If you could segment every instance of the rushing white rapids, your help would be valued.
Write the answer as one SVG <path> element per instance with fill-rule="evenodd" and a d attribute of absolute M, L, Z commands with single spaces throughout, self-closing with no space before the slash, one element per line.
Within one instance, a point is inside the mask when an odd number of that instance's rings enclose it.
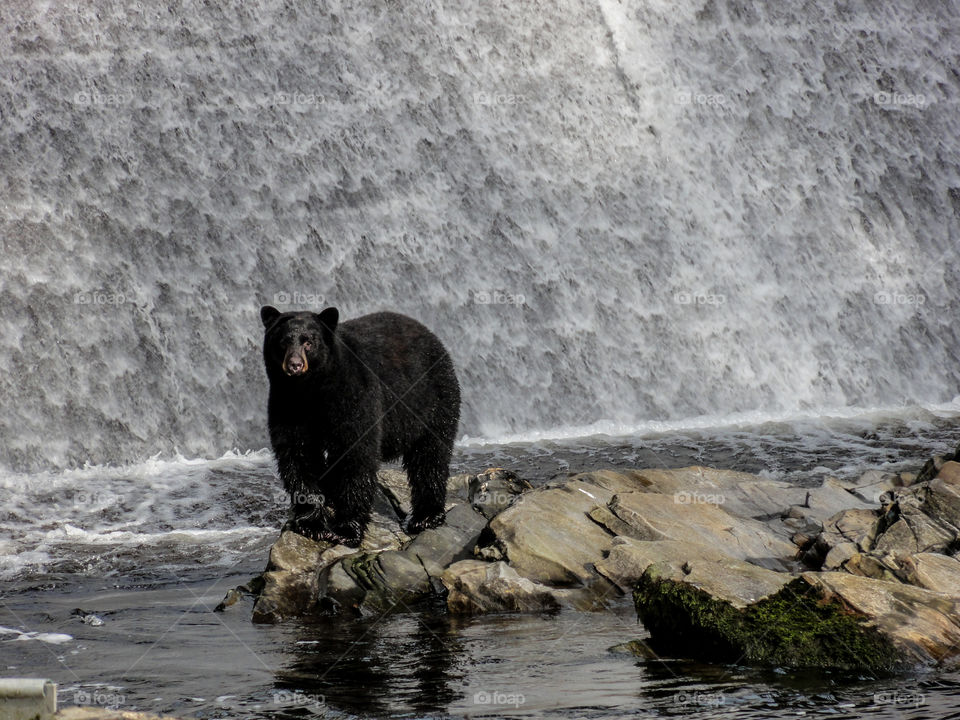
<path fill-rule="evenodd" d="M 452 351 L 464 389 L 463 433 L 472 437 L 508 436 L 567 426 L 632 426 L 733 413 L 816 414 L 823 409 L 949 402 L 958 387 L 957 267 L 953 261 L 960 232 L 960 120 L 955 59 L 959 36 L 955 3 L 879 7 L 868 3 L 653 2 L 485 3 L 278 2 L 186 3 L 176 11 L 97 1 L 89 3 L 21 3 L 0 13 L 0 465 L 18 471 L 141 460 L 152 455 L 206 457 L 266 444 L 259 304 L 318 309 L 334 303 L 344 318 L 383 308 L 407 312 L 434 328 Z"/>

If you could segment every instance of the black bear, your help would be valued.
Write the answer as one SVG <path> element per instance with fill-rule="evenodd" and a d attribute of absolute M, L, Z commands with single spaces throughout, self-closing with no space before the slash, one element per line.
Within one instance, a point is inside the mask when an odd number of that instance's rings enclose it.
<path fill-rule="evenodd" d="M 265 331 L 263 354 L 269 380 L 268 425 L 280 477 L 291 498 L 293 530 L 310 538 L 358 546 L 370 516 L 379 462 L 401 458 L 411 486 L 412 512 L 406 527 L 412 533 L 443 524 L 449 463 L 459 421 L 460 391 L 452 361 L 438 338 L 419 322 L 398 313 L 378 312 L 340 323 L 338 309 L 330 307 L 318 314 L 310 312 L 283 312 L 266 305 L 260 312 Z"/>

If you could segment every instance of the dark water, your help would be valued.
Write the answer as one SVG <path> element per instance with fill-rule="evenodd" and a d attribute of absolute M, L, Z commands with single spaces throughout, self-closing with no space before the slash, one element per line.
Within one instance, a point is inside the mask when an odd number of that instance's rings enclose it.
<path fill-rule="evenodd" d="M 798 484 L 818 484 L 827 474 L 846 479 L 857 478 L 866 468 L 882 468 L 893 471 L 918 466 L 930 455 L 954 451 L 960 438 L 954 411 L 934 412 L 915 407 L 895 414 L 878 412 L 847 417 L 814 417 L 698 429 L 679 428 L 622 437 L 600 436 L 495 445 L 462 446 L 454 464 L 459 472 L 475 472 L 479 466 L 501 466 L 515 469 L 536 484 L 559 474 L 587 471 L 602 467 L 629 468 L 674 468 L 695 465 L 707 465 L 774 477 Z"/>
<path fill-rule="evenodd" d="M 73 634 L 70 644 L 51 645 L 37 641 L 5 641 L 2 645 L 7 674 L 42 674 L 59 680 L 61 700 L 216 718 L 402 717 L 496 717 L 615 718 L 633 716 L 672 716 L 766 718 L 793 716 L 941 718 L 960 713 L 960 674 L 904 676 L 893 678 L 755 670 L 737 666 L 705 666 L 669 658 L 646 660 L 608 651 L 613 645 L 646 635 L 626 600 L 613 612 L 545 616 L 495 616 L 456 620 L 429 608 L 362 620 L 334 619 L 311 625 L 255 626 L 249 622 L 249 606 L 235 606 L 223 614 L 211 612 L 226 588 L 244 579 L 239 575 L 220 579 L 149 587 L 103 588 L 94 583 L 66 592 L 52 588 L 26 591 L 5 599 L 0 619 Z M 92 628 L 70 614 L 77 605 L 96 609 L 105 624 Z"/>
<path fill-rule="evenodd" d="M 62 704 L 94 704 L 210 718 L 499 717 L 613 718 L 643 716 L 737 717 L 751 720 L 784 716 L 910 718 L 960 717 L 960 676 L 956 673 L 879 678 L 700 665 L 669 658 L 647 660 L 609 652 L 611 646 L 646 635 L 627 598 L 613 598 L 614 612 L 452 619 L 438 606 L 399 607 L 383 617 L 253 626 L 247 601 L 218 614 L 212 611 L 226 591 L 261 571 L 284 512 L 268 452 L 203 461 L 156 462 L 128 468 L 97 468 L 51 476 L 11 476 L 2 478 L 3 505 L 4 579 L 0 597 L 0 646 L 4 676 L 47 676 L 59 683 Z M 697 463 L 750 471 L 799 483 L 813 483 L 828 473 L 851 478 L 869 467 L 916 468 L 931 454 L 950 451 L 960 438 L 960 415 L 916 410 L 894 417 L 859 417 L 667 432 L 627 438 L 589 438 L 459 447 L 453 470 L 474 471 L 497 465 L 514 468 L 537 484 L 567 472 L 605 467 L 677 467 Z M 75 501 L 79 487 L 99 482 L 101 494 Z"/>

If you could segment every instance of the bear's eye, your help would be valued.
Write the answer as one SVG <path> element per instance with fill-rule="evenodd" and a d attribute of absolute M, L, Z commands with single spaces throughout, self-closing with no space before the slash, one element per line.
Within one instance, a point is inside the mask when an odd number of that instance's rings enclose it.
<path fill-rule="evenodd" d="M 305 336 L 301 336 L 300 341 L 304 349 L 309 350 L 312 346 L 312 342 L 309 338 Z"/>

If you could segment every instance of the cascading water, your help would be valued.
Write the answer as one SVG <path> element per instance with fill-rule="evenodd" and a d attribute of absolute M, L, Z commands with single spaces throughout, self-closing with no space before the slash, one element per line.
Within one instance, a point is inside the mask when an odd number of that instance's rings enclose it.
<path fill-rule="evenodd" d="M 950 3 L 895 8 L 864 3 L 784 5 L 754 2 L 600 3 L 222 3 L 124 7 L 123 3 L 27 3 L 0 9 L 0 371 L 0 465 L 19 470 L 134 461 L 159 453 L 206 457 L 267 445 L 258 310 L 262 302 L 313 310 L 336 304 L 345 318 L 383 308 L 411 314 L 433 328 L 452 350 L 464 390 L 463 434 L 487 437 L 606 422 L 612 426 L 754 411 L 773 413 L 941 402 L 954 398 L 959 380 L 955 251 L 960 235 L 960 137 L 957 5 Z"/>

